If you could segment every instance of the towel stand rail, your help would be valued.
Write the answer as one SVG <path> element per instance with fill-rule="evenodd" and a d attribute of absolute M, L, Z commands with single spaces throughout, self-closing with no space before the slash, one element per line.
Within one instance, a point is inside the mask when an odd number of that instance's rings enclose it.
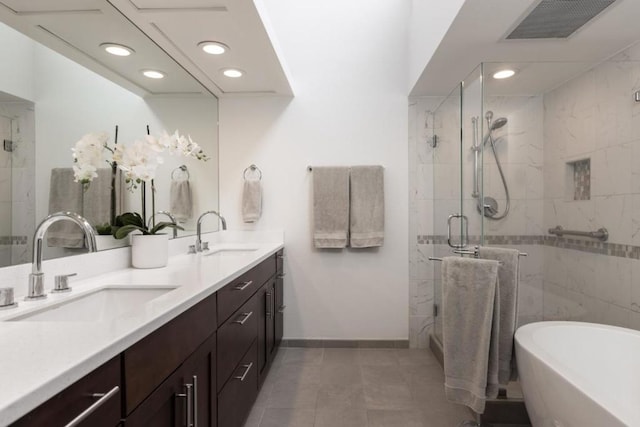
<path fill-rule="evenodd" d="M 564 235 L 569 235 L 587 237 L 593 238 L 602 241 L 608 241 L 608 232 L 606 228 L 602 227 L 595 231 L 588 231 L 566 230 L 559 226 L 549 229 L 548 232 L 549 234 L 553 234 L 561 238 Z"/>
<path fill-rule="evenodd" d="M 463 249 L 458 249 L 452 250 L 453 253 L 463 255 L 473 255 L 475 259 L 479 257 L 479 247 L 477 246 L 473 249 L 475 250 Z M 444 258 L 436 257 L 429 257 L 427 258 L 431 261 L 442 261 L 443 259 Z M 528 253 L 523 252 L 519 252 L 517 256 L 522 257 L 528 256 Z"/>

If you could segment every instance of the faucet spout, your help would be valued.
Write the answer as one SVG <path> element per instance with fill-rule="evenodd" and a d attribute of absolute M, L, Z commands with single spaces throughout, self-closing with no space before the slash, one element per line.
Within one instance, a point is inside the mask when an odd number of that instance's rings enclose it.
<path fill-rule="evenodd" d="M 225 218 L 219 213 L 215 211 L 211 210 L 205 212 L 198 218 L 197 223 L 197 235 L 195 247 L 197 252 L 202 252 L 203 248 L 201 237 L 202 222 L 205 216 L 212 214 L 216 215 L 219 219 L 221 223 L 222 230 L 226 230 L 227 226 Z"/>
<path fill-rule="evenodd" d="M 62 220 L 66 220 L 74 222 L 83 230 L 89 252 L 96 252 L 97 248 L 94 230 L 90 223 L 83 217 L 73 212 L 57 212 L 47 216 L 38 226 L 34 234 L 32 257 L 32 272 L 29 276 L 29 286 L 28 293 L 25 299 L 29 300 L 47 297 L 44 293 L 44 274 L 42 270 L 43 246 L 44 235 L 50 226 L 55 223 Z"/>
<path fill-rule="evenodd" d="M 153 218 L 157 215 L 161 215 L 160 214 L 167 216 L 174 225 L 177 225 L 177 221 L 175 216 L 169 211 L 163 210 L 156 212 L 156 214 L 152 216 L 149 220 L 147 225 L 149 226 L 153 222 Z M 174 239 L 177 238 L 177 228 L 173 227 L 173 233 L 172 235 Z"/>

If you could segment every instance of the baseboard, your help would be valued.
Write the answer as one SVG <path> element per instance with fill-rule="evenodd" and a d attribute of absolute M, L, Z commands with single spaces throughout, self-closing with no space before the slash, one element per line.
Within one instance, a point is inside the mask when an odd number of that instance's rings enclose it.
<path fill-rule="evenodd" d="M 409 340 L 346 340 L 324 339 L 283 339 L 281 345 L 283 347 L 321 348 L 381 348 L 385 349 L 394 348 L 409 348 Z"/>

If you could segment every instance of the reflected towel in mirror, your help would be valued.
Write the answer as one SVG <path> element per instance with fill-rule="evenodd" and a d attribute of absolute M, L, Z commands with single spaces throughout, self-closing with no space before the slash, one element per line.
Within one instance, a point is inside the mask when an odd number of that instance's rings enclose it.
<path fill-rule="evenodd" d="M 183 223 L 192 218 L 193 214 L 193 205 L 192 194 L 189 180 L 185 179 L 175 179 L 171 181 L 170 190 L 170 211 L 174 216 L 178 222 Z"/>

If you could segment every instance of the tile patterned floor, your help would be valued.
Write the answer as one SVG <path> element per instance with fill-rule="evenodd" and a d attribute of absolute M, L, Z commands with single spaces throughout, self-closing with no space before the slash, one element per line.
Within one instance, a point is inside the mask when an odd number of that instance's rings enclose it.
<path fill-rule="evenodd" d="M 455 427 L 462 421 L 473 418 L 467 408 L 447 402 L 444 396 L 442 369 L 428 350 L 391 349 L 349 349 L 281 348 L 249 417 L 244 427 Z"/>

